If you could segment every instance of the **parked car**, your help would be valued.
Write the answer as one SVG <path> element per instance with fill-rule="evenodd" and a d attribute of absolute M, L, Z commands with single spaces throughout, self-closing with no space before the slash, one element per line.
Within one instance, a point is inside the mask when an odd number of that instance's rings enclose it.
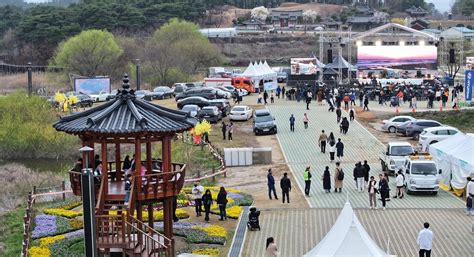
<path fill-rule="evenodd" d="M 145 96 L 145 100 L 151 101 L 152 100 L 159 99 L 172 98 L 173 96 L 173 91 L 171 88 L 164 86 L 157 86 L 159 87 L 154 88 L 154 90 Z"/>
<path fill-rule="evenodd" d="M 268 109 L 259 109 L 261 110 L 257 110 L 254 112 L 253 121 L 253 128 L 255 135 L 268 134 L 276 134 L 277 132 L 277 126 L 274 118 Z"/>
<path fill-rule="evenodd" d="M 80 94 L 76 95 L 76 97 L 78 100 L 78 102 L 74 105 L 77 107 L 85 108 L 86 107 L 92 107 L 94 102 L 92 98 L 88 95 L 83 94 Z"/>
<path fill-rule="evenodd" d="M 218 107 L 221 112 L 223 117 L 226 117 L 230 111 L 231 107 L 229 101 L 225 99 L 216 99 L 212 100 L 209 100 L 210 106 L 214 106 Z"/>
<path fill-rule="evenodd" d="M 220 87 L 213 87 L 217 92 L 217 94 L 216 98 L 223 99 L 228 99 L 232 98 L 232 93 L 227 90 L 227 89 Z"/>
<path fill-rule="evenodd" d="M 108 94 L 106 100 L 107 101 L 114 99 L 115 99 L 116 95 L 117 95 L 118 91 L 119 90 L 115 89 L 111 91 L 112 92 Z"/>
<path fill-rule="evenodd" d="M 189 97 L 194 96 L 199 96 L 211 100 L 209 99 L 214 99 L 217 97 L 217 93 L 216 89 L 210 88 L 191 88 L 193 89 L 189 89 L 181 93 L 176 96 L 176 100 L 178 100 Z"/>
<path fill-rule="evenodd" d="M 191 88 L 199 88 L 204 86 L 204 83 L 202 82 L 187 82 L 189 83 L 185 83 L 185 85 L 188 89 Z"/>
<path fill-rule="evenodd" d="M 283 83 L 287 81 L 288 74 L 285 72 L 278 72 L 277 75 L 277 82 L 279 83 Z"/>
<path fill-rule="evenodd" d="M 148 90 L 139 90 L 135 92 L 135 94 L 136 98 L 141 99 L 145 99 L 146 101 L 145 96 L 150 93 L 152 93 Z"/>
<path fill-rule="evenodd" d="M 101 102 L 106 101 L 109 94 L 105 91 L 101 91 L 97 93 L 92 93 L 88 95 L 92 98 L 92 100 L 95 102 Z"/>
<path fill-rule="evenodd" d="M 192 117 L 197 117 L 201 109 L 199 106 L 192 104 L 187 104 L 189 105 L 184 105 L 181 110 L 188 113 Z"/>
<path fill-rule="evenodd" d="M 441 180 L 442 170 L 438 168 L 437 164 L 433 161 L 431 155 L 414 155 L 406 157 L 405 165 L 402 167 L 402 171 L 404 174 L 404 182 L 407 194 L 411 194 L 413 192 L 430 192 L 434 195 L 437 195 L 439 188 L 439 183 Z"/>
<path fill-rule="evenodd" d="M 187 90 L 187 86 L 183 83 L 176 83 L 172 85 L 173 92 L 175 96 Z"/>
<path fill-rule="evenodd" d="M 442 126 L 444 127 L 437 127 L 425 128 L 421 133 L 419 137 L 419 143 L 422 147 L 423 151 L 427 150 L 428 146 L 430 145 L 446 139 L 460 132 L 457 128 L 446 126 Z"/>
<path fill-rule="evenodd" d="M 397 127 L 397 133 L 400 133 L 406 136 L 413 137 L 414 139 L 418 139 L 419 133 L 420 135 L 424 128 L 437 127 L 443 126 L 442 124 L 436 121 L 432 120 L 424 120 L 420 119 L 420 120 L 411 121 L 407 121 L 407 122 L 402 124 L 401 126 Z"/>
<path fill-rule="evenodd" d="M 209 106 L 209 100 L 205 98 L 197 96 L 191 96 L 193 97 L 188 97 L 177 101 L 177 105 L 178 109 L 182 109 L 185 105 L 193 104 L 198 106 L 201 108 L 207 106 Z"/>
<path fill-rule="evenodd" d="M 410 116 L 395 116 L 390 119 L 382 121 L 382 125 L 381 127 L 384 131 L 388 131 L 391 133 L 395 133 L 397 130 L 397 126 L 407 121 L 412 121 L 416 120 L 416 119 Z"/>
<path fill-rule="evenodd" d="M 253 113 L 253 110 L 247 106 L 234 106 L 231 110 L 229 116 L 229 118 L 231 121 L 236 120 L 247 120 L 251 118 Z"/>
<path fill-rule="evenodd" d="M 218 107 L 214 106 L 204 106 L 199 113 L 198 117 L 204 119 L 205 119 L 211 123 L 216 123 L 220 120 L 222 119 L 222 113 L 219 109 Z"/>

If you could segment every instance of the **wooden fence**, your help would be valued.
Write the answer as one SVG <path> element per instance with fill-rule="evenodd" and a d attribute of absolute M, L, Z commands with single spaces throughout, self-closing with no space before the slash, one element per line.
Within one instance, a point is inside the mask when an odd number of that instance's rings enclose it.
<path fill-rule="evenodd" d="M 34 198 L 32 192 L 29 192 L 27 196 L 26 207 L 25 216 L 24 214 L 23 220 L 24 222 L 23 227 L 24 227 L 22 239 L 22 247 L 21 256 L 26 257 L 28 256 L 28 251 L 30 243 L 30 231 L 32 223 L 33 210 Z"/>

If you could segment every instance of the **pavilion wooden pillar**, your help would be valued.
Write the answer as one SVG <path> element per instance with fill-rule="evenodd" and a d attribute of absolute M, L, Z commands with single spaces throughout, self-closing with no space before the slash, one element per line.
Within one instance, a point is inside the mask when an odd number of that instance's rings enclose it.
<path fill-rule="evenodd" d="M 104 186 L 105 186 L 105 190 L 106 196 L 109 192 L 108 191 L 108 170 L 107 151 L 107 142 L 105 138 L 104 137 L 101 141 L 101 147 L 102 171 L 102 177 L 101 179 L 105 181 Z"/>
<path fill-rule="evenodd" d="M 147 170 L 146 174 L 152 174 L 152 149 L 151 140 L 148 136 L 146 139 L 146 166 Z M 153 212 L 154 212 L 152 203 L 148 203 L 147 210 L 148 208 L 148 225 L 152 228 L 154 227 Z M 148 183 L 150 183 L 150 177 L 148 177 Z"/>
<path fill-rule="evenodd" d="M 120 139 L 113 139 L 116 141 L 115 146 L 115 177 L 116 181 L 121 181 L 122 177 L 122 171 L 121 158 L 120 143 L 118 143 L 118 140 Z"/>
<path fill-rule="evenodd" d="M 173 231 L 172 227 L 173 223 L 173 197 L 166 197 L 163 202 L 164 226 L 164 234 L 167 238 L 172 239 L 173 235 Z M 162 145 L 162 163 L 163 173 L 171 172 L 171 136 L 168 135 L 163 138 Z M 169 175 L 164 175 L 163 178 L 165 182 L 164 189 L 166 195 L 170 193 L 166 192 L 169 188 L 167 182 L 169 178 Z"/>
<path fill-rule="evenodd" d="M 154 223 L 153 214 L 154 210 L 153 209 L 153 205 L 152 203 L 148 203 L 147 207 L 148 211 L 148 226 L 152 228 L 154 228 Z"/>
<path fill-rule="evenodd" d="M 141 141 L 139 137 L 138 136 L 135 140 L 135 174 L 133 175 L 138 176 L 142 175 L 141 174 Z M 139 177 L 138 181 L 136 178 L 137 193 L 140 194 L 142 190 L 142 181 L 141 177 Z"/>

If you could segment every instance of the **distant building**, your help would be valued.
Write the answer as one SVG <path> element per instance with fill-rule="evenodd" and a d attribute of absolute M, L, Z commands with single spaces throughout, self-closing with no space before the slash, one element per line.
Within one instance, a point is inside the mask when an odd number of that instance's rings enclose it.
<path fill-rule="evenodd" d="M 410 27 L 417 30 L 423 30 L 429 28 L 431 22 L 425 19 L 419 18 L 421 19 L 417 19 L 413 20 L 410 24 Z"/>
<path fill-rule="evenodd" d="M 440 35 L 442 31 L 437 29 L 424 29 L 420 31 L 423 32 L 439 38 Z"/>
<path fill-rule="evenodd" d="M 203 35 L 209 38 L 226 38 L 233 37 L 237 36 L 237 32 L 236 28 L 206 28 L 198 30 L 203 34 Z"/>
<path fill-rule="evenodd" d="M 474 30 L 469 29 L 465 27 L 452 27 L 440 33 L 440 37 L 443 37 L 447 39 L 452 38 L 462 38 L 470 40 L 474 40 Z"/>
<path fill-rule="evenodd" d="M 331 18 L 329 18 L 322 22 L 321 23 L 326 30 L 339 30 L 340 27 L 342 23 L 340 22 L 335 21 Z"/>
<path fill-rule="evenodd" d="M 294 27 L 297 25 L 300 20 L 302 20 L 303 16 L 303 10 L 286 11 L 282 10 L 272 10 L 271 13 L 271 20 L 273 27 L 281 28 Z"/>
<path fill-rule="evenodd" d="M 386 21 L 388 20 L 382 20 L 377 18 L 373 16 L 352 16 L 348 21 L 348 23 L 352 28 L 353 31 L 365 31 L 382 25 L 388 22 Z"/>
<path fill-rule="evenodd" d="M 425 17 L 428 13 L 427 11 L 420 7 L 417 7 L 413 6 L 409 8 L 404 11 L 410 15 L 410 17 L 416 18 L 420 18 Z"/>
<path fill-rule="evenodd" d="M 258 20 L 248 20 L 241 23 L 243 24 L 238 27 L 239 29 L 250 30 L 262 30 L 265 24 L 265 22 Z"/>

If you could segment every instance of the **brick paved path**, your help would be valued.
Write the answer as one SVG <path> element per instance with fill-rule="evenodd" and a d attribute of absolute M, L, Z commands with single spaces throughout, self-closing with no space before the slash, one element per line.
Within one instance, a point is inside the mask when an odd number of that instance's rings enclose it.
<path fill-rule="evenodd" d="M 381 168 L 379 157 L 385 147 L 358 122 L 351 122 L 348 133 L 344 135 L 340 134 L 335 112 L 328 112 L 326 106 L 319 106 L 314 102 L 310 105 L 311 110 L 307 111 L 305 103 L 292 101 L 280 100 L 267 106 L 275 117 L 278 127 L 278 137 L 284 154 L 290 168 L 301 190 L 304 189 L 303 172 L 307 164 L 311 166 L 313 176 L 310 197 L 306 197 L 311 207 L 324 208 L 342 208 L 347 198 L 351 201 L 353 208 L 363 208 L 368 207 L 368 195 L 366 191 L 360 193 L 356 191 L 352 173 L 354 165 L 357 161 L 367 160 L 371 168 L 370 173 L 378 178 Z M 330 163 L 328 149 L 325 154 L 321 153 L 317 141 L 323 128 L 328 135 L 333 132 L 336 139 L 341 138 L 345 146 L 342 164 L 345 175 L 343 193 L 325 193 L 322 189 L 322 183 L 321 176 L 325 166 L 329 166 L 332 175 L 334 174 L 335 163 Z M 392 199 L 388 204 L 388 208 L 463 208 L 464 203 L 447 192 L 441 191 L 437 196 L 427 195 L 410 195 L 403 199 Z M 289 118 L 292 113 L 296 118 L 296 127 L 295 132 L 290 132 L 289 125 Z M 304 113 L 308 113 L 309 121 L 309 129 L 304 129 L 302 118 Z M 395 178 L 390 179 L 391 195 L 395 194 Z M 332 188 L 334 181 L 332 176 L 331 183 Z M 345 111 L 342 116 L 346 116 Z"/>
<path fill-rule="evenodd" d="M 417 256 L 418 249 L 416 243 L 417 234 L 425 221 L 429 221 L 434 234 L 433 251 L 431 256 L 444 257 L 463 257 L 474 256 L 474 248 L 472 248 L 473 236 L 470 231 L 473 218 L 465 215 L 460 210 L 446 209 L 400 209 L 387 211 L 362 209 L 355 211 L 359 219 L 371 237 L 382 249 L 387 250 L 388 241 L 390 253 L 402 257 L 410 257 Z M 280 256 L 289 257 L 300 257 L 318 244 L 333 225 L 341 209 L 314 209 L 275 210 L 262 210 L 261 221 L 262 231 L 247 231 L 247 239 L 243 249 L 242 256 L 247 257 L 263 257 L 267 237 L 273 236 L 280 251 Z"/>

